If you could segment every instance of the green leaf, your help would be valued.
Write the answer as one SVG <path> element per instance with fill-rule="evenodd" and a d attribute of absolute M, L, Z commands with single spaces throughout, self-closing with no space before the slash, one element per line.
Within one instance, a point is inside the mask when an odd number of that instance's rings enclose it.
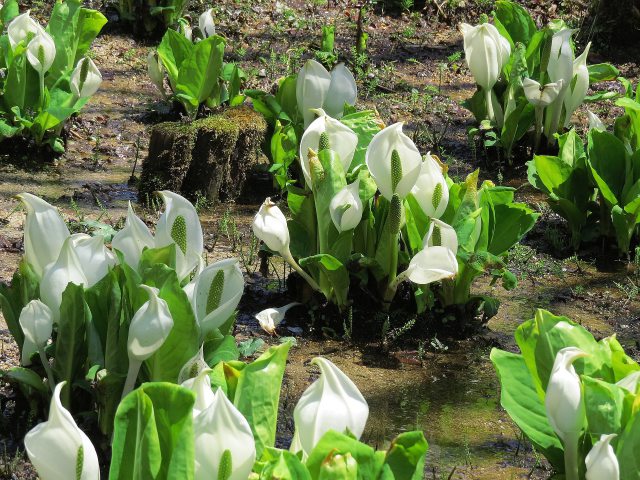
<path fill-rule="evenodd" d="M 501 0 L 495 3 L 495 18 L 497 21 L 496 26 L 501 33 L 506 33 L 505 37 L 510 41 L 512 47 L 519 42 L 525 45 L 529 45 L 532 37 L 537 31 L 535 23 L 526 9 L 514 2 Z"/>
<path fill-rule="evenodd" d="M 358 137 L 358 143 L 351 163 L 346 172 L 351 171 L 358 166 L 365 164 L 365 156 L 367 148 L 373 137 L 381 130 L 381 121 L 376 111 L 372 110 L 366 110 L 347 115 L 341 118 L 341 122 L 355 132 Z"/>
<path fill-rule="evenodd" d="M 259 480 L 311 480 L 311 477 L 307 469 L 298 457 L 291 452 L 268 447 L 263 452 L 262 457 L 258 463 L 262 465 Z"/>
<path fill-rule="evenodd" d="M 133 391 L 122 400 L 116 415 L 109 480 L 183 479 L 193 480 L 195 463 L 194 452 L 192 410 L 195 400 L 195 394 L 188 389 L 169 383 L 147 383 Z"/>
<path fill-rule="evenodd" d="M 604 197 L 611 205 L 615 205 L 622 198 L 623 188 L 625 183 L 627 163 L 626 160 L 626 150 L 624 144 L 617 137 L 610 133 L 593 129 L 588 133 L 588 147 L 589 163 L 595 179 Z"/>
<path fill-rule="evenodd" d="M 523 203 L 509 203 L 511 204 L 494 205 L 495 217 L 495 223 L 494 228 L 487 251 L 498 256 L 506 252 L 522 239 L 526 233 L 532 229 L 540 214 L 535 212 Z"/>
<path fill-rule="evenodd" d="M 600 82 L 604 81 L 608 81 L 615 80 L 620 75 L 620 71 L 612 65 L 607 63 L 602 63 L 598 64 L 592 64 L 587 66 L 589 74 L 589 83 L 591 84 Z"/>
<path fill-rule="evenodd" d="M 281 386 L 290 344 L 286 343 L 270 348 L 255 361 L 247 365 L 240 371 L 232 402 L 245 417 L 251 427 L 256 443 L 257 458 L 260 457 L 265 447 L 274 447 Z"/>
<path fill-rule="evenodd" d="M 32 370 L 27 368 L 17 366 L 11 368 L 7 371 L 2 373 L 1 378 L 18 384 L 29 389 L 32 389 L 41 394 L 46 396 L 49 392 L 49 388 L 45 384 L 40 376 Z"/>
<path fill-rule="evenodd" d="M 313 256 L 300 259 L 299 264 L 304 267 L 313 266 L 318 266 L 326 276 L 331 286 L 333 294 L 335 296 L 337 305 L 341 307 L 348 305 L 348 293 L 350 281 L 348 272 L 343 263 L 331 255 L 327 254 L 319 254 Z"/>
<path fill-rule="evenodd" d="M 615 450 L 619 462 L 620 470 L 620 479 L 636 480 L 640 480 L 640 457 L 638 453 L 640 450 L 640 413 L 636 412 L 626 426 L 624 430 L 617 439 L 617 446 Z"/>
<path fill-rule="evenodd" d="M 60 309 L 60 319 L 58 323 L 58 334 L 56 338 L 53 366 L 53 371 L 56 382 L 66 381 L 69 387 L 62 390 L 61 401 L 66 408 L 70 409 L 70 394 L 75 380 L 84 378 L 83 368 L 87 358 L 87 326 L 91 321 L 91 312 L 85 301 L 83 287 L 69 283 L 63 293 Z"/>
<path fill-rule="evenodd" d="M 211 96 L 219 98 L 219 89 L 222 72 L 225 42 L 222 37 L 214 35 L 195 44 L 191 53 L 184 61 L 179 69 L 177 82 L 175 90 L 177 95 L 187 96 L 197 101 L 195 108 L 193 103 L 183 103 L 187 112 L 194 119 L 198 106 Z"/>
<path fill-rule="evenodd" d="M 389 466 L 395 480 L 422 480 L 424 473 L 424 468 L 425 458 L 428 448 L 428 444 L 422 431 L 413 431 L 403 433 L 397 436 L 391 443 L 384 462 Z"/>
<path fill-rule="evenodd" d="M 157 50 L 158 55 L 167 72 L 172 90 L 175 91 L 179 75 L 183 62 L 191 55 L 193 48 L 193 43 L 183 35 L 172 29 L 168 29 L 165 34 Z"/>
<path fill-rule="evenodd" d="M 236 345 L 235 339 L 232 335 L 227 335 L 221 338 L 207 339 L 204 344 L 204 348 L 203 352 L 205 361 L 209 366 L 213 367 L 222 361 L 226 362 L 234 360 L 238 360 L 240 353 Z"/>
<path fill-rule="evenodd" d="M 145 271 L 159 264 L 165 265 L 175 270 L 176 262 L 176 245 L 172 243 L 167 246 L 153 249 L 149 248 L 145 248 L 142 253 L 139 264 L 138 270 L 144 275 Z"/>
<path fill-rule="evenodd" d="M 585 409 L 588 426 L 588 431 L 599 439 L 600 434 L 620 433 L 623 425 L 623 420 L 625 397 L 628 393 L 625 389 L 616 385 L 586 376 L 582 376 L 582 380 Z"/>
<path fill-rule="evenodd" d="M 532 377 L 523 356 L 493 348 L 490 356 L 500 380 L 501 388 L 501 405 L 513 420 L 529 439 L 537 450 L 543 453 L 556 470 L 564 471 L 564 455 L 562 445 L 547 420 L 545 405 L 536 390 Z"/>

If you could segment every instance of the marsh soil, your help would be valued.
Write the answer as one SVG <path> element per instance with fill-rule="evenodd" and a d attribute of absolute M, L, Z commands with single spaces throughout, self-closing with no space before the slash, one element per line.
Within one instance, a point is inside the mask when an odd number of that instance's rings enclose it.
<path fill-rule="evenodd" d="M 303 390 L 319 375 L 309 361 L 318 354 L 328 357 L 352 378 L 370 403 L 371 413 L 364 440 L 383 449 L 396 434 L 415 428 L 423 429 L 430 445 L 425 478 L 482 479 L 549 478 L 548 465 L 533 451 L 499 406 L 499 385 L 488 357 L 493 346 L 515 351 L 513 332 L 521 322 L 532 317 L 536 308 L 544 308 L 583 323 L 598 339 L 615 333 L 630 354 L 640 361 L 640 273 L 596 247 L 576 257 L 567 251 L 567 226 L 544 206 L 544 198 L 523 182 L 527 172 L 522 165 L 507 169 L 480 148 L 470 148 L 465 131 L 474 124 L 472 116 L 460 104 L 476 88 L 461 56 L 462 44 L 454 25 L 461 20 L 475 21 L 480 13 L 491 11 L 490 2 L 468 2 L 465 8 L 440 11 L 429 1 L 422 13 L 408 15 L 386 9 L 368 14 L 369 58 L 364 64 L 352 65 L 357 10 L 340 1 L 326 5 L 295 0 L 250 2 L 225 0 L 215 4 L 218 31 L 229 38 L 227 60 L 239 62 L 250 78 L 248 87 L 271 90 L 281 76 L 298 71 L 309 50 L 320 44 L 320 25 L 335 24 L 339 61 L 348 61 L 358 73 L 360 105 L 376 108 L 387 124 L 402 120 L 422 151 L 435 151 L 448 163 L 452 177 L 460 178 L 481 166 L 483 177 L 516 186 L 518 198 L 541 210 L 542 218 L 523 244 L 509 254 L 509 265 L 519 278 L 519 286 L 509 293 L 481 278 L 474 287 L 474 293 L 495 295 L 502 303 L 497 315 L 465 341 L 446 334 L 424 335 L 430 328 L 428 317 L 419 319 L 409 329 L 407 319 L 395 318 L 383 342 L 378 325 L 356 312 L 351 327 L 351 339 L 343 339 L 343 319 L 330 311 L 336 329 L 309 328 L 320 323 L 323 309 L 297 307 L 278 329 L 279 336 L 295 336 L 298 344 L 292 349 L 283 384 L 278 445 L 287 446 L 293 432 L 292 411 Z M 153 43 L 133 39 L 112 29 L 94 42 L 95 60 L 104 77 L 103 86 L 68 128 L 66 154 L 37 163 L 30 153 L 0 155 L 0 281 L 9 281 L 22 253 L 23 214 L 13 196 L 25 190 L 39 195 L 59 207 L 76 231 L 90 229 L 89 219 L 121 227 L 128 201 L 137 202 L 135 179 L 147 149 L 150 124 L 174 117 L 146 76 L 146 57 Z M 232 204 L 200 205 L 207 261 L 237 256 L 246 272 L 247 286 L 236 331 L 239 341 L 259 338 L 265 341 L 263 349 L 281 340 L 263 333 L 253 315 L 262 309 L 291 302 L 285 283 L 286 267 L 274 260 L 269 262 L 267 279 L 259 274 L 260 263 L 249 225 L 263 197 L 262 192 Z M 22 443 L 12 415 L 14 393 L 6 385 L 0 392 L 3 416 L 0 420 L 0 478 L 36 478 L 15 448 Z M 638 83 L 638 48 L 615 49 L 592 49 L 590 62 L 613 61 L 624 76 Z M 524 2 L 539 23 L 567 13 L 574 26 L 581 26 L 579 2 L 542 2 Z M 18 350 L 0 316 L 0 370 L 19 364 Z M 619 113 L 606 101 L 595 108 L 606 122 Z M 136 206 L 137 211 L 151 224 L 159 217 L 158 208 Z M 575 116 L 580 129 L 586 125 L 584 106 Z M 43 16 L 42 2 L 34 1 L 32 7 Z M 620 89 L 619 84 L 607 83 L 597 88 Z"/>

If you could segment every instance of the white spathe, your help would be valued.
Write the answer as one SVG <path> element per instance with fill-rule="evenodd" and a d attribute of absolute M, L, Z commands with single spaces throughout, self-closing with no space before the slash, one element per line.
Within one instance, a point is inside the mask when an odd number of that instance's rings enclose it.
<path fill-rule="evenodd" d="M 352 106 L 356 104 L 357 96 L 357 87 L 355 79 L 352 73 L 342 62 L 335 66 L 331 72 L 331 81 L 329 87 L 323 106 L 324 109 L 331 117 L 339 119 L 343 116 L 345 103 Z"/>
<path fill-rule="evenodd" d="M 389 201 L 396 193 L 402 200 L 410 193 L 417 181 L 422 169 L 422 156 L 412 140 L 402 132 L 403 123 L 399 122 L 385 128 L 376 134 L 371 141 L 367 149 L 365 159 L 368 168 L 382 195 Z M 402 170 L 399 181 L 395 189 L 393 188 L 392 161 L 392 154 L 394 150 L 398 153 Z"/>
<path fill-rule="evenodd" d="M 14 50 L 17 44 L 29 38 L 29 36 L 33 37 L 45 31 L 34 19 L 30 17 L 30 11 L 29 11 L 17 16 L 11 21 L 7 27 L 7 33 L 12 51 Z"/>
<path fill-rule="evenodd" d="M 565 128 L 569 125 L 572 115 L 584 101 L 588 91 L 589 85 L 589 72 L 586 63 L 591 44 L 589 41 L 582 54 L 575 59 L 573 63 L 573 80 L 567 91 L 564 100 L 565 109 L 566 111 L 564 124 Z"/>
<path fill-rule="evenodd" d="M 125 224 L 123 229 L 117 232 L 114 236 L 111 244 L 113 249 L 119 251 L 123 254 L 126 264 L 135 270 L 137 270 L 142 253 L 145 248 L 155 248 L 155 241 L 148 227 L 135 213 L 129 201 Z"/>
<path fill-rule="evenodd" d="M 56 47 L 53 39 L 47 32 L 43 31 L 37 34 L 29 43 L 27 47 L 27 58 L 32 67 L 41 75 L 44 75 L 52 66 L 56 56 Z"/>
<path fill-rule="evenodd" d="M 303 134 L 300 141 L 299 156 L 304 177 L 307 185 L 311 188 L 312 184 L 309 161 L 309 149 L 318 152 L 320 139 L 322 133 L 326 133 L 329 141 L 330 149 L 337 154 L 343 166 L 346 174 L 353 159 L 358 142 L 358 137 L 356 133 L 348 127 L 336 119 L 329 116 L 321 109 L 313 109 L 312 111 L 319 116 L 308 127 Z"/>
<path fill-rule="evenodd" d="M 219 389 L 214 393 L 214 397 L 209 406 L 194 419 L 195 459 L 195 480 L 209 480 L 218 478 L 220 463 L 225 451 L 229 450 L 231 457 L 232 471 L 229 480 L 246 480 L 251 473 L 256 457 L 255 441 L 250 426 L 245 418 L 227 398 L 223 391 Z"/>
<path fill-rule="evenodd" d="M 71 234 L 56 208 L 37 196 L 27 193 L 22 193 L 16 196 L 25 206 L 27 213 L 24 229 L 24 242 L 25 258 L 38 277 L 42 277 L 45 268 L 57 259 L 64 242 Z"/>
<path fill-rule="evenodd" d="M 360 182 L 358 178 L 356 181 L 342 188 L 332 199 L 329 206 L 330 216 L 338 232 L 342 232 L 355 229 L 361 221 L 364 210 L 362 202 L 359 194 Z"/>
<path fill-rule="evenodd" d="M 529 102 L 535 107 L 546 107 L 555 101 L 564 83 L 562 79 L 558 80 L 558 82 L 550 83 L 541 86 L 540 83 L 530 78 L 526 78 L 522 80 L 525 96 Z"/>
<path fill-rule="evenodd" d="M 617 386 L 624 388 L 630 392 L 635 394 L 640 384 L 640 370 L 632 372 L 616 383 Z"/>
<path fill-rule="evenodd" d="M 79 285 L 88 286 L 88 281 L 85 275 L 84 271 L 74 247 L 74 238 L 69 236 L 64 242 L 56 261 L 48 266 L 45 270 L 40 285 L 40 299 L 51 309 L 55 324 L 60 320 L 60 308 L 62 300 L 62 295 L 69 283 Z"/>
<path fill-rule="evenodd" d="M 268 308 L 255 315 L 255 317 L 258 321 L 260 326 L 263 330 L 271 335 L 274 335 L 277 327 L 284 319 L 286 314 L 289 309 L 300 304 L 299 302 L 293 302 L 278 308 L 274 307 Z"/>
<path fill-rule="evenodd" d="M 87 280 L 86 288 L 90 288 L 107 275 L 110 269 L 114 267 L 117 263 L 116 258 L 112 251 L 107 248 L 104 243 L 104 237 L 97 235 L 92 237 L 85 234 L 75 234 L 71 236 L 74 249 Z"/>
<path fill-rule="evenodd" d="M 323 108 L 332 80 L 331 74 L 317 61 L 310 59 L 303 66 L 298 73 L 296 84 L 296 97 L 299 111 L 303 116 L 305 129 L 309 126 L 315 117 L 315 113 L 311 110 Z"/>
<path fill-rule="evenodd" d="M 573 361 L 588 355 L 577 347 L 567 347 L 562 349 L 557 353 L 546 390 L 545 402 L 547 417 L 552 428 L 561 439 L 566 442 L 568 438 L 573 438 L 580 434 L 585 420 L 584 406 L 580 379 L 573 366 Z"/>
<path fill-rule="evenodd" d="M 282 254 L 289 251 L 290 237 L 286 218 L 282 212 L 270 198 L 266 198 L 254 218 L 252 225 L 252 229 L 257 238 L 264 242 L 268 248 L 275 252 Z"/>
<path fill-rule="evenodd" d="M 19 322 L 24 334 L 24 340 L 22 348 L 22 353 L 21 362 L 23 366 L 27 366 L 31 364 L 30 357 L 40 349 L 44 347 L 51 336 L 53 325 L 53 315 L 50 309 L 44 303 L 39 300 L 32 300 L 22 308 L 19 318 Z"/>
<path fill-rule="evenodd" d="M 356 386 L 340 369 L 327 359 L 320 357 L 316 357 L 310 362 L 320 367 L 321 375 L 302 395 L 294 410 L 295 432 L 296 444 L 292 448 L 301 448 L 305 455 L 309 454 L 324 434 L 331 429 L 340 432 L 348 431 L 359 439 L 363 432 L 369 415 L 369 408 L 366 401 Z"/>
<path fill-rule="evenodd" d="M 422 285 L 445 279 L 453 278 L 458 272 L 458 264 L 455 253 L 450 249 L 444 246 L 426 246 L 412 258 L 406 271 L 401 274 L 404 277 L 416 284 Z"/>
<path fill-rule="evenodd" d="M 448 248 L 452 253 L 457 254 L 458 248 L 458 241 L 457 234 L 454 228 L 442 221 L 432 218 L 428 231 L 423 240 L 423 247 L 427 247 L 442 246 Z"/>
<path fill-rule="evenodd" d="M 147 57 L 147 68 L 149 76 L 152 82 L 161 93 L 164 97 L 166 94 L 164 83 L 164 68 L 160 59 L 156 51 L 150 51 Z"/>
<path fill-rule="evenodd" d="M 211 381 L 209 374 L 213 370 L 209 368 L 204 368 L 196 377 L 188 379 L 181 383 L 181 386 L 194 392 L 196 396 L 195 402 L 193 408 L 193 416 L 194 418 L 209 407 L 215 401 L 215 395 L 211 387 Z"/>
<path fill-rule="evenodd" d="M 86 57 L 78 61 L 78 62 L 71 75 L 70 84 L 71 92 L 78 98 L 88 98 L 95 94 L 99 88 L 103 80 L 100 72 L 92 59 Z"/>
<path fill-rule="evenodd" d="M 143 284 L 139 286 L 146 291 L 150 299 L 142 305 L 136 312 L 130 323 L 127 344 L 129 359 L 141 362 L 152 356 L 164 343 L 168 337 L 173 327 L 174 323 L 166 301 L 158 297 L 158 290 Z"/>
<path fill-rule="evenodd" d="M 216 34 L 215 24 L 213 16 L 213 7 L 204 12 L 199 16 L 199 23 L 198 21 L 199 28 L 204 38 L 207 38 Z"/>
<path fill-rule="evenodd" d="M 425 157 L 422 163 L 420 174 L 412 190 L 413 195 L 420 205 L 425 214 L 431 218 L 438 218 L 442 216 L 446 209 L 449 199 L 449 189 L 446 182 L 441 164 L 428 152 Z"/>
<path fill-rule="evenodd" d="M 165 210 L 156 225 L 155 247 L 160 248 L 172 244 L 176 244 L 176 270 L 179 280 L 186 278 L 199 264 L 204 250 L 202 229 L 198 215 L 193 205 L 185 198 L 175 193 L 166 190 L 159 192 L 165 204 Z"/>
<path fill-rule="evenodd" d="M 575 30 L 564 28 L 555 33 L 552 37 L 551 46 L 547 70 L 551 82 L 563 81 L 562 91 L 566 90 L 570 85 L 573 77 L 574 59 L 573 49 L 571 45 L 571 37 Z"/>
<path fill-rule="evenodd" d="M 606 127 L 602 120 L 594 113 L 589 110 L 587 112 L 588 123 L 589 125 L 589 129 L 593 129 L 602 131 L 606 131 Z"/>
<path fill-rule="evenodd" d="M 27 433 L 24 440 L 26 452 L 31 462 L 36 469 L 41 480 L 68 480 L 78 478 L 76 469 L 79 451 L 82 447 L 83 460 L 80 480 L 100 480 L 100 469 L 96 452 L 91 442 L 84 432 L 79 429 L 70 412 L 63 407 L 60 400 L 60 392 L 66 382 L 60 382 L 55 388 L 53 397 L 51 401 L 48 420 L 39 424 Z"/>
<path fill-rule="evenodd" d="M 616 436 L 616 434 L 610 434 L 608 435 L 601 435 L 600 439 L 595 443 L 585 458 L 586 472 L 585 476 L 586 480 L 620 480 L 619 462 L 610 443 Z"/>
<path fill-rule="evenodd" d="M 194 289 L 192 305 L 203 336 L 224 324 L 233 314 L 242 296 L 244 289 L 244 278 L 237 259 L 233 258 L 216 262 L 204 268 L 197 277 Z"/>
<path fill-rule="evenodd" d="M 507 39 L 501 36 L 496 27 L 488 23 L 472 26 L 462 22 L 460 29 L 463 35 L 463 42 L 466 62 L 477 84 L 485 90 L 490 91 L 497 81 L 504 65 L 508 62 L 511 52 L 510 45 Z"/>

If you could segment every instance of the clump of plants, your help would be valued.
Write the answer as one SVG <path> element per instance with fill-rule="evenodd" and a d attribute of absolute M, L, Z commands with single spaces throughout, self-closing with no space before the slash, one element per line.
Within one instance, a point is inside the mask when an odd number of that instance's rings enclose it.
<path fill-rule="evenodd" d="M 151 36 L 160 37 L 169 27 L 176 27 L 181 23 L 186 21 L 183 16 L 188 5 L 188 0 L 117 0 L 112 3 L 118 13 L 120 21 L 131 28 L 137 35 L 144 36 Z"/>
<path fill-rule="evenodd" d="M 491 357 L 500 379 L 501 387 L 501 404 L 539 453 L 543 454 L 557 473 L 563 474 L 567 480 L 624 479 L 635 480 L 640 478 L 638 452 L 640 448 L 640 366 L 628 356 L 614 336 L 597 341 L 585 328 L 565 317 L 557 317 L 544 310 L 538 310 L 534 319 L 521 324 L 515 332 L 515 338 L 521 352 L 517 354 L 497 349 L 492 350 Z"/>
<path fill-rule="evenodd" d="M 323 109 L 312 109 L 318 117 L 310 123 L 301 138 L 298 156 L 301 173 L 300 186 L 291 183 L 287 186 L 286 197 L 291 220 L 268 198 L 254 219 L 253 230 L 270 252 L 280 255 L 314 290 L 320 292 L 326 300 L 344 311 L 354 304 L 354 291 L 367 291 L 368 297 L 378 299 L 379 308 L 390 312 L 400 286 L 407 281 L 417 312 L 431 311 L 436 306 L 464 310 L 473 305 L 487 317 L 494 315 L 498 303 L 492 299 L 471 296 L 471 285 L 478 276 L 489 273 L 507 288 L 514 288 L 516 281 L 503 262 L 503 255 L 532 228 L 538 215 L 525 205 L 514 201 L 513 189 L 484 182 L 480 185 L 477 170 L 463 182 L 455 183 L 447 175 L 447 167 L 433 154 L 422 155 L 411 139 L 404 134 L 401 122 L 384 128 L 377 123 L 366 129 L 353 130 L 344 122 L 331 117 Z"/>
<path fill-rule="evenodd" d="M 191 27 L 185 23 L 179 31 L 168 29 L 156 51 L 148 53 L 148 71 L 151 79 L 165 99 L 178 103 L 189 118 L 194 119 L 206 108 L 212 109 L 225 103 L 234 106 L 241 104 L 245 97 L 241 94 L 242 84 L 247 75 L 237 65 L 224 63 L 225 38 L 215 34 L 215 27 L 211 9 L 200 15 L 197 36 L 193 35 Z M 165 78 L 167 81 L 170 93 L 166 93 Z"/>
<path fill-rule="evenodd" d="M 38 147 L 47 146 L 57 153 L 64 152 L 63 129 L 67 120 L 73 115 L 78 113 L 99 87 L 102 80 L 101 75 L 93 61 L 87 56 L 92 43 L 106 22 L 106 18 L 97 11 L 83 8 L 80 0 L 57 1 L 52 11 L 48 26 L 44 28 L 27 13 L 19 14 L 18 0 L 8 0 L 0 8 L 0 68 L 4 73 L 0 78 L 0 89 L 2 96 L 0 103 L 0 142 L 9 138 L 23 137 L 34 142 Z"/>
<path fill-rule="evenodd" d="M 533 152 L 545 144 L 549 148 L 555 146 L 556 134 L 562 134 L 570 124 L 572 116 L 584 101 L 594 101 L 615 96 L 615 92 L 598 93 L 587 97 L 589 86 L 596 82 L 616 79 L 619 73 L 616 68 L 608 64 L 586 65 L 590 43 L 578 57 L 572 39 L 573 31 L 562 20 L 556 20 L 539 30 L 528 12 L 514 1 L 497 1 L 492 25 L 486 18 L 477 26 L 461 24 L 467 64 L 477 84 L 476 94 L 464 104 L 474 115 L 480 126 L 470 131 L 472 137 L 479 136 L 485 146 L 497 147 L 509 164 L 513 161 L 515 147 L 528 136 Z"/>
<path fill-rule="evenodd" d="M 548 204 L 554 211 L 567 220 L 574 249 L 585 243 L 601 239 L 615 243 L 621 253 L 628 254 L 633 242 L 637 241 L 638 227 L 640 220 L 640 88 L 635 91 L 629 86 L 626 96 L 617 100 L 616 104 L 625 109 L 625 114 L 615 120 L 613 133 L 608 132 L 602 122 L 590 112 L 591 121 L 585 146 L 574 130 L 558 136 L 559 155 L 536 155 L 528 164 L 529 183 L 548 195 Z"/>

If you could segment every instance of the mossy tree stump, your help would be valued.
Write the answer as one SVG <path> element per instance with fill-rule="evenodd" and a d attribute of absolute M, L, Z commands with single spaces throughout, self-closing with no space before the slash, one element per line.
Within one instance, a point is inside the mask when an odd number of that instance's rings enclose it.
<path fill-rule="evenodd" d="M 228 108 L 221 113 L 188 123 L 174 122 L 165 122 L 152 127 L 148 157 L 143 161 L 139 189 L 140 201 L 145 202 L 154 191 L 169 190 L 179 193 L 192 200 L 201 195 L 214 202 L 222 200 L 233 200 L 240 195 L 248 171 L 257 164 L 261 155 L 260 146 L 264 140 L 267 129 L 267 125 L 262 116 L 249 107 L 243 106 L 235 108 Z"/>

